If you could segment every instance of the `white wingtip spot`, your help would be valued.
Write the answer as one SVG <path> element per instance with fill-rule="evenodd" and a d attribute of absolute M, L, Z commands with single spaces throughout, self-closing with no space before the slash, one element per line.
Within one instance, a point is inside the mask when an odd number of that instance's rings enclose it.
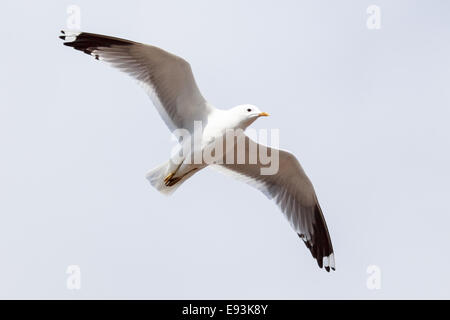
<path fill-rule="evenodd" d="M 327 256 L 325 257 L 323 257 L 323 266 L 325 267 L 329 267 L 329 257 Z"/>
<path fill-rule="evenodd" d="M 64 33 L 65 38 L 64 40 L 68 42 L 72 42 L 76 40 L 77 36 L 80 35 L 81 32 L 80 31 L 68 30 L 62 30 L 63 35 Z"/>
<path fill-rule="evenodd" d="M 323 257 L 323 266 L 326 268 L 331 268 L 333 270 L 335 270 L 335 266 L 334 253 L 331 253 L 329 256 Z"/>
<path fill-rule="evenodd" d="M 335 264 L 334 253 L 331 253 L 328 257 L 329 262 L 329 266 L 334 270 L 335 268 Z"/>
<path fill-rule="evenodd" d="M 94 50 L 89 54 L 92 56 L 97 60 L 103 60 L 105 59 L 101 56 L 99 51 L 98 50 Z"/>

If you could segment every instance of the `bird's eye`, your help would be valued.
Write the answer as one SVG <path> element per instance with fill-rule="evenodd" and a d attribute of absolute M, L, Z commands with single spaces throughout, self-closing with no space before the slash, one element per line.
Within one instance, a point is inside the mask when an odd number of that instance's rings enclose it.
<path fill-rule="evenodd" d="M 249 112 L 253 111 L 249 108 L 249 109 L 246 110 Z"/>

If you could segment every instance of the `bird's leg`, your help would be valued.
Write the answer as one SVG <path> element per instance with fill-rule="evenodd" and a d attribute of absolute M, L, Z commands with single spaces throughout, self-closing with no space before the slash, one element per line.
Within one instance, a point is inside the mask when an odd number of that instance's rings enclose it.
<path fill-rule="evenodd" d="M 173 172 L 169 173 L 164 179 L 164 183 L 166 184 L 166 187 L 168 183 L 172 178 L 175 174 L 175 172 Z"/>
<path fill-rule="evenodd" d="M 174 177 L 172 178 L 171 178 L 165 182 L 165 185 L 168 186 L 172 186 L 174 185 L 182 179 L 182 177 Z"/>
<path fill-rule="evenodd" d="M 180 163 L 173 172 L 171 172 L 164 178 L 164 182 L 166 186 L 167 186 L 169 182 L 174 176 L 181 166 L 183 162 L 180 162 Z"/>
<path fill-rule="evenodd" d="M 174 174 L 172 175 L 169 174 L 164 181 L 166 186 L 172 186 L 179 182 L 182 179 L 188 174 L 198 169 L 199 168 L 194 168 L 192 169 L 181 176 L 179 177 L 173 177 Z"/>

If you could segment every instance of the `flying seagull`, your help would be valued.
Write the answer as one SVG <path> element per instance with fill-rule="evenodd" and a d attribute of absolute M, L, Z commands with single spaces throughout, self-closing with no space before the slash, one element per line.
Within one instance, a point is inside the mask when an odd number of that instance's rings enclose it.
<path fill-rule="evenodd" d="M 196 131 L 195 122 L 201 122 L 201 148 L 205 149 L 218 137 L 223 137 L 227 130 L 239 129 L 244 130 L 258 118 L 269 115 L 252 105 L 240 105 L 228 110 L 217 109 L 204 99 L 196 83 L 190 65 L 183 59 L 157 47 L 127 40 L 103 35 L 81 32 L 60 32 L 65 45 L 90 55 L 98 60 L 104 61 L 135 78 L 146 90 L 162 118 L 171 131 L 182 129 L 195 135 Z M 292 227 L 308 248 L 320 267 L 324 267 L 327 271 L 335 270 L 334 252 L 325 220 L 312 184 L 294 155 L 288 152 L 259 144 L 248 137 L 243 132 L 235 138 L 244 142 L 245 154 L 250 154 L 251 150 L 266 149 L 268 153 L 278 154 L 279 169 L 275 174 L 263 175 L 261 169 L 265 166 L 259 159 L 255 162 L 248 161 L 247 155 L 244 162 L 234 161 L 224 161 L 211 163 L 210 165 L 261 190 L 269 198 L 275 201 L 290 223 Z M 179 163 L 170 160 L 149 172 L 146 177 L 156 189 L 165 194 L 170 194 L 185 181 L 209 164 L 186 161 L 187 157 Z M 238 147 L 235 143 L 233 151 Z"/>

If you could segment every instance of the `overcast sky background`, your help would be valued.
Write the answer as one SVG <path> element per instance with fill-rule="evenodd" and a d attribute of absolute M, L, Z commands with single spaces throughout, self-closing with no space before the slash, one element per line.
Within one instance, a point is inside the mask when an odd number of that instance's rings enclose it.
<path fill-rule="evenodd" d="M 450 298 L 449 212 L 450 114 L 450 3 L 446 1 L 130 1 L 119 4 L 108 1 L 84 1 L 68 2 L 2 1 L 0 79 L 0 298 L 105 298 L 298 299 L 321 298 Z M 295 153 L 315 186 L 334 244 L 337 271 L 329 274 L 319 268 L 275 204 L 258 191 L 212 170 L 203 170 L 168 198 L 155 191 L 145 179 L 146 172 L 167 159 L 172 145 L 169 132 L 142 89 L 132 79 L 102 63 L 62 45 L 57 33 L 66 26 L 66 7 L 72 3 L 81 6 L 81 30 L 121 37 L 158 46 L 189 60 L 203 95 L 214 105 L 225 108 L 244 103 L 254 104 L 273 115 L 255 123 L 254 128 L 280 128 L 280 146 Z M 66 289 L 66 268 L 70 265 L 81 266 L 81 290 Z M 381 30 L 368 30 L 366 8 L 373 3 L 381 7 Z M 381 270 L 381 290 L 369 290 L 366 285 L 368 265 L 377 265 Z"/>

